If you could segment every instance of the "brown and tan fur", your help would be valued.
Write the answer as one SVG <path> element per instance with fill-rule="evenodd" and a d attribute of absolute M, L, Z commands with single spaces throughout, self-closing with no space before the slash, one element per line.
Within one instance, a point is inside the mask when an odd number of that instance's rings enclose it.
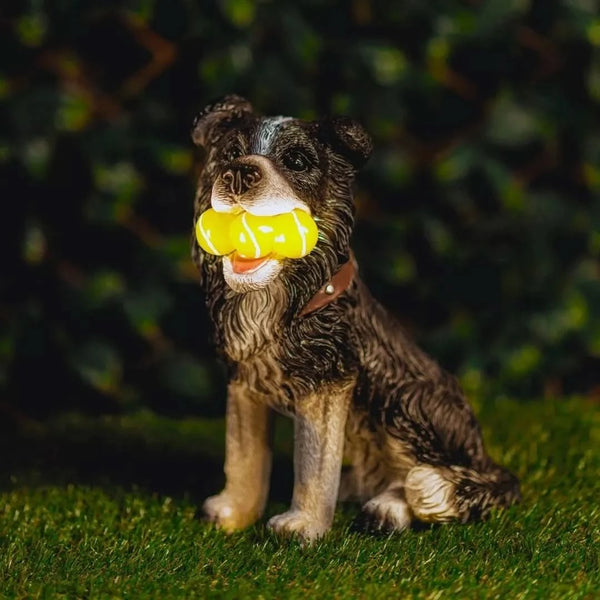
<path fill-rule="evenodd" d="M 344 117 L 309 123 L 295 119 L 259 117 L 246 100 L 232 95 L 204 109 L 194 125 L 193 138 L 207 152 L 195 204 L 194 220 L 211 205 L 221 209 L 237 205 L 260 214 L 275 214 L 299 207 L 311 212 L 319 227 L 319 243 L 309 255 L 299 260 L 274 260 L 257 275 L 241 276 L 232 273 L 228 258 L 206 254 L 193 242 L 192 254 L 200 272 L 218 347 L 230 372 L 227 403 L 225 490 L 204 502 L 205 516 L 228 532 L 251 525 L 264 513 L 272 459 L 270 435 L 273 410 L 295 419 L 294 492 L 290 510 L 271 519 L 268 524 L 276 532 L 312 542 L 330 529 L 337 499 L 360 501 L 366 528 L 401 532 L 415 519 L 427 522 L 466 521 L 486 516 L 493 506 L 507 506 L 519 498 L 517 478 L 488 458 L 478 425 L 455 379 L 418 348 L 370 294 L 358 275 L 340 297 L 307 315 L 302 309 L 349 259 L 353 216 L 351 184 L 356 170 L 367 160 L 371 150 L 370 138 L 358 124 Z M 350 466 L 341 476 L 343 458 Z"/>

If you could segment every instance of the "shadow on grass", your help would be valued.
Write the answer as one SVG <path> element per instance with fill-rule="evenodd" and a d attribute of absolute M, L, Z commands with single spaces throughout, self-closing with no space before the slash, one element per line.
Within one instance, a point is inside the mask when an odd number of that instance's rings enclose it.
<path fill-rule="evenodd" d="M 172 419 L 158 416 L 147 411 L 133 415 L 92 418 L 79 415 L 67 415 L 42 424 L 29 422 L 0 436 L 0 490 L 7 490 L 15 487 L 78 484 L 104 487 L 109 493 L 117 489 L 142 489 L 148 492 L 182 498 L 199 504 L 207 496 L 220 490 L 224 482 L 223 469 L 224 426 L 223 419 Z M 288 423 L 278 422 L 276 427 L 274 463 L 270 499 L 276 501 L 289 502 L 293 480 L 291 454 L 291 429 Z"/>

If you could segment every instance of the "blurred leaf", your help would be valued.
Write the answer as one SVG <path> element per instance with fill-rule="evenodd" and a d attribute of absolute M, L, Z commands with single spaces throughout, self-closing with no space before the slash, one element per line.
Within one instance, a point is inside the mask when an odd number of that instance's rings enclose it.
<path fill-rule="evenodd" d="M 591 44 L 595 46 L 600 47 L 600 19 L 596 19 L 588 24 L 587 31 L 587 35 L 589 40 Z"/>
<path fill-rule="evenodd" d="M 398 187 L 408 183 L 412 173 L 412 168 L 407 159 L 408 157 L 402 152 L 390 151 L 383 156 L 381 177 L 388 183 Z"/>
<path fill-rule="evenodd" d="M 467 145 L 460 145 L 452 150 L 449 154 L 437 161 L 435 167 L 435 173 L 438 179 L 445 183 L 454 182 L 463 178 L 467 173 L 474 161 L 475 157 L 473 148 Z"/>
<path fill-rule="evenodd" d="M 135 14 L 138 18 L 145 22 L 150 21 L 156 9 L 156 4 L 157 0 L 136 0 L 134 8 L 130 8 Z"/>
<path fill-rule="evenodd" d="M 398 82 L 407 68 L 407 62 L 403 53 L 395 47 L 389 47 L 376 46 L 364 49 L 373 70 L 375 79 L 380 85 L 391 85 Z"/>
<path fill-rule="evenodd" d="M 428 69 L 435 78 L 442 77 L 445 72 L 447 66 L 447 62 L 450 54 L 450 44 L 446 38 L 432 38 L 429 42 L 427 49 Z"/>
<path fill-rule="evenodd" d="M 542 355 L 539 348 L 530 344 L 526 344 L 516 349 L 507 357 L 506 370 L 509 377 L 516 379 L 522 379 L 530 375 L 537 368 L 541 361 Z"/>
<path fill-rule="evenodd" d="M 41 12 L 34 12 L 21 16 L 18 20 L 16 26 L 17 34 L 20 40 L 25 46 L 32 47 L 37 47 L 41 45 L 46 35 L 48 25 L 46 17 Z"/>
<path fill-rule="evenodd" d="M 505 145 L 518 145 L 528 143 L 540 133 L 535 113 L 516 101 L 510 94 L 505 92 L 499 95 L 492 106 L 486 130 L 488 139 L 494 143 Z"/>
<path fill-rule="evenodd" d="M 98 189 L 112 196 L 112 202 L 108 205 L 103 205 L 104 211 L 110 209 L 110 215 L 115 221 L 120 222 L 126 219 L 131 213 L 134 202 L 137 198 L 143 186 L 143 179 L 132 164 L 127 162 L 121 162 L 111 165 L 96 164 L 94 168 L 94 178 Z"/>
<path fill-rule="evenodd" d="M 428 219 L 424 224 L 427 238 L 437 254 L 448 257 L 450 255 L 454 245 L 451 234 L 442 221 L 435 219 Z"/>
<path fill-rule="evenodd" d="M 0 163 L 6 162 L 9 158 L 11 155 L 11 151 L 8 144 L 1 140 L 0 141 Z"/>
<path fill-rule="evenodd" d="M 247 27 L 251 24 L 255 17 L 256 8 L 254 0 L 221 0 L 220 2 L 222 9 L 225 14 L 233 24 L 241 28 Z"/>
<path fill-rule="evenodd" d="M 591 231 L 590 234 L 589 242 L 588 246 L 590 251 L 593 255 L 600 256 L 600 231 Z"/>
<path fill-rule="evenodd" d="M 505 185 L 503 186 L 501 198 L 504 206 L 509 212 L 522 212 L 525 208 L 525 203 L 526 197 L 522 185 L 516 181 L 510 181 Z"/>
<path fill-rule="evenodd" d="M 8 97 L 11 91 L 11 87 L 10 83 L 6 77 L 2 74 L 0 74 L 0 100 L 1 100 Z"/>
<path fill-rule="evenodd" d="M 211 378 L 206 367 L 196 359 L 190 356 L 179 354 L 173 354 L 161 368 L 161 379 L 167 388 L 183 396 L 199 401 L 207 396 L 207 392 L 212 390 L 211 382 Z"/>
<path fill-rule="evenodd" d="M 159 155 L 160 162 L 165 170 L 178 175 L 185 174 L 189 172 L 192 166 L 192 153 L 190 149 L 176 148 L 163 148 Z"/>
<path fill-rule="evenodd" d="M 534 330 L 539 338 L 549 343 L 554 344 L 560 341 L 569 333 L 582 329 L 587 323 L 589 319 L 589 308 L 584 296 L 579 292 L 575 290 L 570 290 L 567 296 L 557 308 L 551 311 L 535 315 L 531 321 Z"/>
<path fill-rule="evenodd" d="M 587 79 L 587 84 L 588 88 L 591 98 L 598 102 L 600 101 L 600 57 L 596 57 L 592 63 L 588 72 Z M 1 98 L 1 91 L 0 96 Z"/>
<path fill-rule="evenodd" d="M 585 181 L 590 188 L 595 189 L 600 189 L 600 167 L 587 163 L 583 164 L 583 174 Z"/>
<path fill-rule="evenodd" d="M 460 384 L 471 404 L 475 401 L 481 398 L 485 389 L 485 377 L 483 372 L 479 369 L 473 367 L 469 367 L 463 372 L 459 378 Z"/>
<path fill-rule="evenodd" d="M 391 268 L 392 280 L 397 283 L 405 283 L 415 278 L 416 268 L 413 258 L 406 254 L 400 254 L 395 257 L 392 260 Z"/>
<path fill-rule="evenodd" d="M 162 315 L 167 311 L 171 304 L 171 299 L 165 290 L 157 287 L 153 287 L 142 290 L 130 290 L 124 295 L 123 304 L 124 309 L 129 319 L 135 328 L 144 336 L 151 335 L 158 327 L 158 322 Z"/>
<path fill-rule="evenodd" d="M 190 246 L 190 240 L 188 236 L 179 236 L 165 239 L 162 247 L 162 251 L 175 262 L 184 261 L 189 262 Z"/>
<path fill-rule="evenodd" d="M 29 222 L 26 227 L 23 245 L 23 257 L 25 261 L 31 264 L 38 264 L 45 258 L 47 251 L 47 242 L 46 237 L 40 225 L 35 222 Z"/>
<path fill-rule="evenodd" d="M 589 329 L 588 334 L 588 348 L 592 356 L 595 356 L 596 358 L 600 358 L 600 320 L 595 325 Z"/>
<path fill-rule="evenodd" d="M 477 11 L 477 16 L 480 34 L 484 33 L 488 30 L 497 28 L 503 21 L 520 13 L 526 12 L 531 6 L 531 0 L 488 0 L 481 5 L 481 10 Z"/>
<path fill-rule="evenodd" d="M 107 271 L 103 270 L 92 274 L 89 278 L 85 289 L 85 293 L 89 301 L 92 306 L 98 306 L 108 301 L 122 296 L 126 288 L 125 282 L 123 277 L 120 273 L 113 271 Z"/>
<path fill-rule="evenodd" d="M 575 330 L 582 329 L 587 324 L 589 317 L 589 312 L 586 300 L 582 294 L 573 290 L 568 296 L 566 300 L 565 321 L 565 325 L 568 329 Z"/>
<path fill-rule="evenodd" d="M 73 132 L 81 131 L 88 123 L 91 117 L 91 112 L 90 99 L 84 94 L 80 92 L 71 92 L 69 93 L 63 93 L 60 98 L 60 103 L 57 110 L 56 117 L 56 125 L 58 129 Z"/>
<path fill-rule="evenodd" d="M 50 144 L 48 140 L 43 138 L 35 138 L 28 142 L 24 149 L 24 161 L 30 173 L 37 179 L 43 178 L 47 172 L 47 168 L 50 157 Z"/>
<path fill-rule="evenodd" d="M 117 391 L 121 380 L 122 372 L 122 367 L 121 360 L 115 348 L 108 343 L 102 340 L 91 340 L 78 348 L 71 356 L 70 361 L 83 380 L 95 388 L 105 393 L 113 393 Z"/>
<path fill-rule="evenodd" d="M 128 200 L 132 199 L 140 189 L 142 180 L 131 163 L 123 162 L 112 165 L 96 165 L 95 172 L 95 177 L 98 188 L 99 189 L 112 194 L 118 197 Z"/>

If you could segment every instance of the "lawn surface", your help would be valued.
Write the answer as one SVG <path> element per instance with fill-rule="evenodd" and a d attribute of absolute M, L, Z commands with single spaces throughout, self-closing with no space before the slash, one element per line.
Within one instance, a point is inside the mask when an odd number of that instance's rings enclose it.
<path fill-rule="evenodd" d="M 223 424 L 198 420 L 171 420 L 144 413 L 128 417 L 93 419 L 67 416 L 43 426 L 24 425 L 19 433 L 1 438 L 2 461 L 0 486 L 0 598 L 183 598 L 204 597 L 323 598 L 327 597 L 386 598 L 600 598 L 600 404 L 574 399 L 519 404 L 504 400 L 484 403 L 478 410 L 490 453 L 517 473 L 522 481 L 523 503 L 507 511 L 494 513 L 487 522 L 468 526 L 450 525 L 379 538 L 351 531 L 351 524 L 357 510 L 349 505 L 338 510 L 332 533 L 323 542 L 304 550 L 296 542 L 278 541 L 261 525 L 229 537 L 198 520 L 195 509 L 205 494 L 217 492 L 222 480 Z M 270 515 L 283 510 L 291 488 L 289 427 L 282 426 L 276 443 L 281 458 L 276 461 Z"/>

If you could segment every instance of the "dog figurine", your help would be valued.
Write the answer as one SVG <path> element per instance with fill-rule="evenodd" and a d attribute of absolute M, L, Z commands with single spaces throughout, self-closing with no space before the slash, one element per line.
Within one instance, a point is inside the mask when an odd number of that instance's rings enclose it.
<path fill-rule="evenodd" d="M 248 101 L 232 94 L 205 108 L 194 122 L 192 138 L 206 152 L 195 199 L 194 223 L 210 206 L 217 211 L 243 210 L 256 215 L 275 215 L 297 209 L 310 213 L 318 225 L 318 241 L 313 251 L 300 259 L 282 259 L 274 255 L 248 260 L 235 251 L 223 257 L 205 253 L 193 239 L 192 257 L 199 270 L 218 346 L 229 369 L 226 421 L 225 489 L 205 501 L 203 509 L 207 518 L 228 532 L 249 526 L 262 516 L 266 503 L 271 466 L 271 433 L 272 411 L 294 418 L 294 485 L 291 509 L 270 519 L 267 526 L 279 534 L 296 536 L 308 543 L 330 530 L 337 501 L 360 501 L 365 525 L 371 530 L 402 531 L 414 520 L 428 522 L 468 521 L 485 517 L 492 507 L 505 507 L 520 499 L 517 478 L 491 460 L 484 448 L 480 428 L 454 377 L 444 371 L 407 337 L 389 313 L 373 299 L 359 276 L 349 243 L 354 220 L 352 185 L 356 171 L 366 162 L 372 150 L 371 138 L 359 124 L 345 116 L 309 122 L 290 117 L 260 117 Z"/>

